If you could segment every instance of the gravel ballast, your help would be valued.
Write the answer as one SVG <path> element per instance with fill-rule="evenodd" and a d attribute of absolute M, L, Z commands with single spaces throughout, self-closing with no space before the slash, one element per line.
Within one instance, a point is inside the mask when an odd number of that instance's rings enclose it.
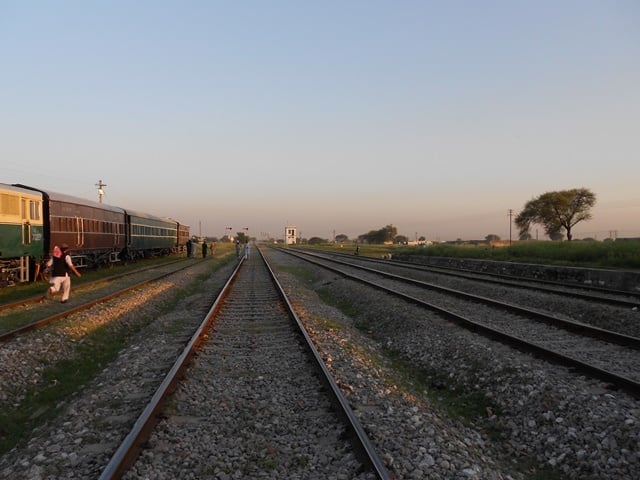
<path fill-rule="evenodd" d="M 306 264 L 285 254 L 269 251 L 269 257 L 324 360 L 338 382 L 390 472 L 396 478 L 519 480 L 531 478 L 630 480 L 640 478 L 638 400 L 557 366 L 534 358 L 456 327 L 431 313 Z M 222 271 L 206 282 L 203 289 L 183 301 L 171 312 L 159 314 L 160 306 L 150 300 L 139 304 L 133 295 L 117 302 L 131 302 L 128 316 L 150 315 L 156 317 L 100 375 L 66 402 L 58 419 L 41 426 L 27 443 L 0 457 L 0 478 L 51 479 L 74 479 L 97 478 L 120 441 L 163 378 L 166 365 L 170 364 L 210 300 L 204 291 L 218 288 L 224 276 Z M 450 416 L 433 398 L 455 389 L 481 393 L 488 403 L 483 415 L 464 421 Z M 389 351 L 417 370 L 437 374 L 438 381 L 427 385 L 431 395 L 426 395 L 397 373 L 386 355 Z M 28 354 L 21 370 L 18 364 L 10 375 L 3 369 L 2 380 L 18 393 L 20 383 L 37 381 L 38 366 L 28 366 Z M 22 338 L 24 351 L 40 351 L 48 341 L 43 332 Z M 349 305 L 349 316 L 321 300 L 319 294 L 334 304 Z M 19 393 L 2 400 L 8 403 L 19 402 Z M 71 346 L 63 341 L 57 348 L 62 353 Z M 176 333 L 171 327 L 177 322 L 185 327 Z M 292 273 L 302 270 L 310 272 L 299 278 Z M 182 281 L 188 283 L 193 277 L 185 273 Z M 325 478 L 311 473 L 301 478 Z"/>

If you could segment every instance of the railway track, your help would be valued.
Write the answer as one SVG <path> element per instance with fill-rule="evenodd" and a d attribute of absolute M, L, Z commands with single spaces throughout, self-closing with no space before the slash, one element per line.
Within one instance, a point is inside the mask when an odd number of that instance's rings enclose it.
<path fill-rule="evenodd" d="M 349 278 L 400 297 L 434 311 L 466 328 L 561 364 L 575 368 L 582 372 L 610 383 L 615 388 L 623 388 L 636 396 L 640 396 L 640 373 L 637 368 L 640 363 L 640 339 L 582 324 L 503 302 L 477 296 L 359 265 L 349 261 L 338 260 L 321 255 L 286 251 L 290 254 Z"/>
<path fill-rule="evenodd" d="M 85 281 L 81 283 L 74 281 L 73 293 L 87 289 L 93 288 L 98 285 L 113 282 L 137 275 L 147 271 L 151 271 L 161 269 L 179 263 L 189 262 L 189 260 L 182 258 L 177 260 L 172 260 L 161 263 L 143 267 L 121 273 L 105 275 L 104 277 L 91 281 Z M 16 300 L 8 301 L 0 300 L 0 311 L 8 310 L 23 307 L 40 302 L 42 298 L 42 294 L 46 289 L 48 283 L 39 283 L 42 285 L 41 292 L 35 295 L 26 295 Z M 3 290 L 0 290 L 1 294 Z"/>
<path fill-rule="evenodd" d="M 366 435 L 325 366 L 264 259 L 255 255 L 243 263 L 229 282 L 148 406 L 102 473 L 101 479 L 123 478 L 145 478 L 156 475 L 165 478 L 181 478 L 189 472 L 199 478 L 223 475 L 246 478 L 283 478 L 297 475 L 306 479 L 312 471 L 317 478 L 389 478 Z M 152 430 L 161 407 L 175 388 L 174 393 L 156 428 Z M 178 384 L 178 377 L 184 373 L 187 377 Z M 147 445 L 138 457 L 142 442 Z M 186 365 L 193 358 L 192 364 L 186 371 Z"/>
<path fill-rule="evenodd" d="M 68 304 L 62 305 L 54 301 L 46 301 L 34 308 L 24 309 L 29 303 L 24 301 L 5 305 L 0 310 L 4 310 L 0 315 L 0 343 L 5 342 L 17 336 L 45 326 L 76 313 L 89 309 L 98 304 L 126 294 L 131 291 L 196 265 L 197 262 L 182 262 L 178 261 L 145 268 L 100 280 L 83 284 L 81 288 L 73 288 L 73 301 Z M 30 303 L 40 304 L 39 297 L 30 299 Z M 117 279 L 120 283 L 116 284 Z"/>
<path fill-rule="evenodd" d="M 362 264 L 391 266 L 424 273 L 429 273 L 473 281 L 480 281 L 487 284 L 512 288 L 517 288 L 557 295 L 562 297 L 577 299 L 628 308 L 640 308 L 640 292 L 613 289 L 589 284 L 563 283 L 565 282 L 515 276 L 511 275 L 476 271 L 439 266 L 423 265 L 397 260 L 381 260 L 369 257 L 356 256 L 339 253 L 317 252 L 324 256 L 347 259 L 352 263 L 357 262 Z"/>

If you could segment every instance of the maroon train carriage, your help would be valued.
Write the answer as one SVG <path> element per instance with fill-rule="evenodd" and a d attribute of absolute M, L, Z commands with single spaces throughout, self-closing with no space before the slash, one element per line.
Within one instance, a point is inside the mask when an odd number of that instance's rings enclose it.
<path fill-rule="evenodd" d="M 41 192 L 43 196 L 43 204 L 45 228 L 45 251 L 50 253 L 54 245 L 68 244 L 76 266 L 83 267 L 96 267 L 120 261 L 120 255 L 126 245 L 125 228 L 125 211 L 121 208 L 107 205 L 92 201 L 54 192 L 20 186 Z"/>
<path fill-rule="evenodd" d="M 178 222 L 178 235 L 177 240 L 176 251 L 180 253 L 186 252 L 186 244 L 190 237 L 190 229 L 189 225 L 185 225 Z"/>
<path fill-rule="evenodd" d="M 33 255 L 36 262 L 48 259 L 54 246 L 64 244 L 68 245 L 75 264 L 79 267 L 99 267 L 121 261 L 165 255 L 186 250 L 186 244 L 189 237 L 189 226 L 168 218 L 160 217 L 104 204 L 89 200 L 15 183 L 11 188 L 17 187 L 39 193 L 42 199 L 42 225 L 38 239 L 38 255 Z"/>

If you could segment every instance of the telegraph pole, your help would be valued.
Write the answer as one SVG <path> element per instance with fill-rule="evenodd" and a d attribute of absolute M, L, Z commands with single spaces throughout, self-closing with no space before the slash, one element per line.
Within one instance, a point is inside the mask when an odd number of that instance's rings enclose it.
<path fill-rule="evenodd" d="M 512 240 L 512 220 L 513 210 L 511 209 L 508 210 L 509 224 L 509 246 L 511 246 Z"/>
<path fill-rule="evenodd" d="M 102 198 L 104 194 L 104 189 L 102 188 L 108 186 L 101 181 L 103 180 L 99 180 L 99 182 L 94 186 L 98 187 L 99 203 L 102 203 Z"/>

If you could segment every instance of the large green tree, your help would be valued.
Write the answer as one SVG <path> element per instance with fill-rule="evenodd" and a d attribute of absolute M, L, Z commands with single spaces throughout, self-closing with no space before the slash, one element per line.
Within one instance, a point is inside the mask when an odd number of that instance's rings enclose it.
<path fill-rule="evenodd" d="M 532 224 L 542 225 L 547 235 L 552 239 L 557 238 L 563 228 L 565 229 L 567 240 L 572 241 L 572 228 L 581 221 L 592 219 L 591 209 L 596 203 L 596 194 L 585 188 L 558 191 L 547 192 L 529 201 L 515 219 L 516 226 L 520 229 L 520 237 L 528 233 Z"/>

